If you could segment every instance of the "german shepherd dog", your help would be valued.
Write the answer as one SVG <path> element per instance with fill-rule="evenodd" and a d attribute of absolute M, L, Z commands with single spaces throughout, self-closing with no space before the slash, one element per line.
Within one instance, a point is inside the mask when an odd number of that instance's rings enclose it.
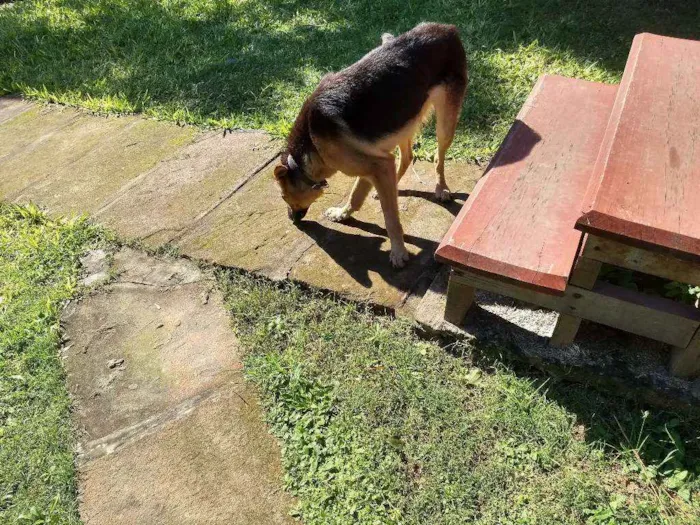
<path fill-rule="evenodd" d="M 324 76 L 316 89 L 305 102 L 294 124 L 274 175 L 288 208 L 288 216 L 295 224 L 302 220 L 311 204 L 320 197 L 327 184 L 326 179 L 338 171 L 357 178 L 346 205 L 328 209 L 324 214 L 332 221 L 342 221 L 361 208 L 373 186 L 381 205 L 391 246 L 390 261 L 394 267 L 403 267 L 408 258 L 399 217 L 398 198 L 398 183 L 412 162 L 412 141 L 430 108 L 434 108 L 436 116 L 437 154 L 435 196 L 441 202 L 451 198 L 444 174 L 445 153 L 452 143 L 468 82 L 465 51 L 455 26 L 425 23 L 399 36 L 383 35 L 381 45 L 344 70 Z M 397 170 L 393 153 L 398 146 L 400 150 L 400 162 Z"/>

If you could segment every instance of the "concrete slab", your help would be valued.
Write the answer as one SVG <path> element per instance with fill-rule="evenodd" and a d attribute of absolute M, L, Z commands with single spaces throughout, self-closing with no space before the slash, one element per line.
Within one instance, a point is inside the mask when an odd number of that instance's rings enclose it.
<path fill-rule="evenodd" d="M 241 368 L 235 339 L 229 327 L 229 321 L 219 295 L 210 293 L 214 283 L 199 271 L 194 264 L 181 261 L 174 265 L 164 265 L 150 259 L 138 272 L 127 268 L 115 283 L 67 308 L 63 320 L 69 344 L 64 353 L 69 386 L 78 408 L 76 414 L 78 423 L 84 434 L 81 441 L 84 445 L 173 407 L 184 400 L 225 383 L 233 373 Z M 129 251 L 118 256 L 115 271 L 120 273 L 120 259 L 129 259 Z"/>
<path fill-rule="evenodd" d="M 79 139 L 82 129 L 75 125 L 81 114 L 74 110 L 66 108 L 50 108 L 36 105 L 2 124 L 0 130 L 0 197 L 7 200 L 11 199 L 31 182 L 38 181 L 54 172 L 58 168 L 73 161 L 82 155 L 86 146 L 90 148 L 92 144 L 80 141 L 73 143 L 63 139 L 62 132 L 67 130 L 70 135 Z"/>
<path fill-rule="evenodd" d="M 0 125 L 10 120 L 20 114 L 32 108 L 34 106 L 30 103 L 25 101 L 19 97 L 13 96 L 7 96 L 3 97 L 0 97 Z"/>
<path fill-rule="evenodd" d="M 332 223 L 321 216 L 327 207 L 341 205 L 350 190 L 353 180 L 339 173 L 331 179 L 329 189 L 320 201 L 313 205 L 301 226 L 297 228 L 287 218 L 285 205 L 278 195 L 271 174 L 262 173 L 184 235 L 178 244 L 184 254 L 224 265 L 240 267 L 277 279 L 290 277 L 314 286 L 339 292 L 358 300 L 368 300 L 391 308 L 405 306 L 409 292 L 429 285 L 438 266 L 433 261 L 433 251 L 481 174 L 481 168 L 465 163 L 451 163 L 447 169 L 447 179 L 457 198 L 455 203 L 441 204 L 432 200 L 433 180 L 431 163 L 419 162 L 407 174 L 401 184 L 399 204 L 408 247 L 413 256 L 406 268 L 397 271 L 390 267 L 388 255 L 389 245 L 379 202 L 370 198 L 361 211 L 345 224 Z"/>
<path fill-rule="evenodd" d="M 262 274 L 274 279 L 284 279 L 298 257 L 313 244 L 313 240 L 301 230 L 295 227 L 287 217 L 286 206 L 281 198 L 271 173 L 273 168 L 268 168 L 252 179 L 214 211 L 204 217 L 176 243 L 185 255 L 223 265 L 237 267 Z M 348 177 L 337 176 L 332 179 L 330 188 L 318 203 L 311 208 L 308 215 L 309 220 L 321 221 L 324 208 L 340 203 L 353 183 Z"/>
<path fill-rule="evenodd" d="M 196 219 L 210 210 L 260 167 L 274 158 L 279 150 L 279 144 L 263 133 L 232 133 L 224 137 L 219 133 L 200 134 L 193 143 L 186 146 L 166 161 L 161 162 L 147 173 L 122 188 L 110 202 L 96 211 L 96 218 L 112 227 L 123 236 L 130 238 L 139 238 L 154 246 L 162 245 L 179 234 Z"/>
<path fill-rule="evenodd" d="M 21 202 L 34 201 L 54 212 L 65 213 L 89 213 L 95 211 L 109 196 L 123 185 L 193 139 L 198 132 L 194 129 L 132 117 L 96 117 L 74 109 L 57 106 L 34 106 L 0 125 L 0 173 L 12 175 L 0 178 L 0 198 Z"/>
<path fill-rule="evenodd" d="M 288 515 L 293 500 L 281 489 L 281 472 L 278 447 L 259 418 L 259 410 L 254 396 L 244 388 L 241 379 L 236 378 L 214 395 L 202 401 L 186 418 L 168 422 L 155 432 L 122 449 L 118 453 L 101 457 L 86 465 L 81 472 L 81 516 L 86 525 L 117 524 L 216 524 L 265 525 L 295 523 Z"/>
<path fill-rule="evenodd" d="M 125 248 L 112 256 L 95 252 L 84 259 L 87 280 L 105 272 L 104 261 L 111 260 L 112 283 L 97 290 L 67 309 L 63 318 L 66 340 L 63 353 L 75 407 L 74 419 L 79 431 L 79 496 L 81 517 L 86 524 L 169 524 L 238 523 L 245 525 L 294 523 L 288 515 L 294 500 L 283 491 L 279 446 L 268 433 L 254 395 L 245 384 L 237 344 L 219 293 L 213 289 L 213 281 L 191 261 L 156 258 Z"/>
<path fill-rule="evenodd" d="M 111 118 L 96 118 L 85 115 L 78 117 L 75 123 L 54 136 L 44 147 L 32 152 L 32 160 L 29 164 L 43 161 L 42 169 L 47 175 L 32 182 L 12 196 L 16 202 L 37 201 L 53 212 L 64 214 L 81 213 L 93 213 L 105 205 L 119 189 L 131 183 L 159 162 L 193 140 L 200 132 L 194 129 L 133 117 Z M 64 161 L 54 153 L 55 149 L 66 152 L 68 158 Z M 27 161 L 26 155 L 19 154 L 12 159 L 16 163 Z"/>

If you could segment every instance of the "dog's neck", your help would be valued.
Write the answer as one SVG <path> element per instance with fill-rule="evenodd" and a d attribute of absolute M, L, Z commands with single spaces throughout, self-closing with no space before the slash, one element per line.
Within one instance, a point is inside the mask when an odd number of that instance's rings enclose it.
<path fill-rule="evenodd" d="M 286 164 L 287 156 L 291 156 L 304 177 L 315 183 L 323 182 L 332 172 L 325 165 L 315 146 L 310 132 L 310 128 L 308 120 L 308 106 L 306 103 L 297 118 L 288 137 L 286 149 L 282 155 L 282 159 Z"/>
<path fill-rule="evenodd" d="M 307 101 L 303 106 L 293 125 L 287 140 L 287 146 L 286 153 L 292 155 L 299 167 L 304 171 L 308 166 L 305 165 L 311 152 L 315 151 L 315 147 L 310 133 L 309 118 L 309 105 Z"/>

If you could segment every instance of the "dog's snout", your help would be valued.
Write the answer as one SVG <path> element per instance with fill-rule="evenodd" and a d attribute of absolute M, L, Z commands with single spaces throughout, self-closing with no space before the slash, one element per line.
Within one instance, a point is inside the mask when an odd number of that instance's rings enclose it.
<path fill-rule="evenodd" d="M 297 210 L 293 210 L 290 208 L 288 208 L 288 216 L 295 224 L 301 221 L 305 216 L 308 210 L 308 209 Z"/>

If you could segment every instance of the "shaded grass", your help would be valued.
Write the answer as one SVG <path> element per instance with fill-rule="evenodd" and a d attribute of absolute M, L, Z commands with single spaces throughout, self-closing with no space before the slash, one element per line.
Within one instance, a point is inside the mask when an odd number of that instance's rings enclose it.
<path fill-rule="evenodd" d="M 0 202 L 0 523 L 78 523 L 72 431 L 69 418 L 70 402 L 64 382 L 64 371 L 58 354 L 60 311 L 63 305 L 76 292 L 79 258 L 89 246 L 100 241 L 101 233 L 81 219 L 67 220 L 51 220 L 33 206 L 20 207 Z"/>
<path fill-rule="evenodd" d="M 280 136 L 286 134 L 301 104 L 324 73 L 349 65 L 378 43 L 381 32 L 402 32 L 425 20 L 453 23 L 460 28 L 470 60 L 471 85 L 452 155 L 471 158 L 488 157 L 495 150 L 539 74 L 547 72 L 607 82 L 618 81 L 634 34 L 644 31 L 687 37 L 700 37 L 700 11 L 695 0 L 684 0 L 671 3 L 660 0 L 386 0 L 241 0 L 25 0 L 0 10 L 0 92 L 18 92 L 32 98 L 71 104 L 105 112 L 143 112 L 150 116 L 208 126 L 262 128 Z M 432 129 L 427 130 L 417 149 L 422 156 L 431 157 L 434 143 Z"/>
<path fill-rule="evenodd" d="M 447 347 L 417 338 L 408 323 L 374 315 L 355 306 L 303 291 L 291 284 L 280 287 L 233 272 L 221 272 L 220 278 L 236 331 L 246 351 L 246 373 L 259 387 L 272 429 L 282 443 L 287 486 L 300 498 L 298 512 L 307 524 L 385 523 L 566 524 L 683 524 L 700 523 L 700 448 L 697 431 L 700 414 L 645 410 L 641 405 L 535 375 L 520 374 L 462 342 Z"/>

